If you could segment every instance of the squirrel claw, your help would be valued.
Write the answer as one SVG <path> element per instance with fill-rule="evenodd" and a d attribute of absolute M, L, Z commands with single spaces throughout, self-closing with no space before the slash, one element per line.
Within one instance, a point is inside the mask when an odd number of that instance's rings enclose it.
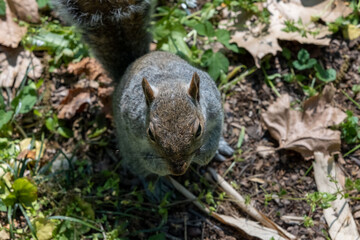
<path fill-rule="evenodd" d="M 218 152 L 222 155 L 229 157 L 233 155 L 234 153 L 234 151 L 225 140 L 223 137 L 221 137 L 219 143 Z"/>
<path fill-rule="evenodd" d="M 220 162 L 224 162 L 226 159 L 226 157 L 219 153 L 219 152 L 217 149 L 215 156 L 213 158 L 214 161 Z"/>
<path fill-rule="evenodd" d="M 228 158 L 234 154 L 234 150 L 230 147 L 223 137 L 221 137 L 219 142 L 219 146 L 213 159 L 216 161 L 221 162 L 225 161 L 227 156 Z"/>

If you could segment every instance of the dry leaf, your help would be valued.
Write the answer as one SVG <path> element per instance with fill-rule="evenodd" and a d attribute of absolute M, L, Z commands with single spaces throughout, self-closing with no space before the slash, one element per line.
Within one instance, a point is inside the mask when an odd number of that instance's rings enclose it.
<path fill-rule="evenodd" d="M 85 74 L 86 78 L 89 80 L 97 80 L 101 83 L 108 84 L 112 82 L 112 80 L 106 75 L 105 71 L 97 60 L 93 58 L 86 57 L 79 62 L 77 63 L 70 63 L 68 66 L 68 72 L 77 75 Z"/>
<path fill-rule="evenodd" d="M 258 223 L 245 218 L 241 218 L 234 216 L 229 216 L 221 214 L 213 213 L 212 212 L 213 217 L 217 219 L 219 221 L 227 225 L 229 225 L 237 229 L 246 233 L 247 235 L 257 239 L 267 240 L 271 239 L 278 240 L 284 240 L 288 239 L 281 236 L 275 230 L 268 228 L 262 226 Z"/>
<path fill-rule="evenodd" d="M 92 103 L 91 96 L 91 89 L 87 88 L 79 88 L 75 89 L 70 89 L 68 94 L 66 98 L 62 101 L 59 107 L 59 111 L 58 116 L 59 119 L 71 119 L 76 113 L 84 111 L 87 105 L 89 105 Z"/>
<path fill-rule="evenodd" d="M 269 54 L 275 55 L 281 48 L 278 43 L 278 39 L 292 41 L 296 41 L 307 44 L 328 45 L 330 41 L 330 33 L 326 25 L 315 24 L 312 20 L 313 15 L 325 21 L 334 21 L 337 17 L 349 15 L 352 11 L 342 0 L 312 0 L 308 1 L 292 0 L 287 1 L 267 0 L 263 7 L 267 7 L 270 13 L 270 25 L 260 24 L 254 26 L 250 15 L 245 13 L 239 14 L 234 25 L 229 27 L 230 21 L 224 20 L 220 22 L 229 29 L 236 28 L 232 37 L 232 41 L 236 43 L 240 47 L 244 48 L 251 53 L 257 66 L 260 67 L 260 60 L 265 56 Z M 281 30 L 285 28 L 284 20 L 292 20 L 296 23 L 300 18 L 307 30 L 314 31 L 319 31 L 319 34 L 315 37 L 308 33 L 306 37 L 302 37 L 299 32 L 293 32 L 287 33 Z"/>
<path fill-rule="evenodd" d="M 248 180 L 254 182 L 261 184 L 265 184 L 265 181 L 262 179 L 255 177 L 249 177 Z"/>
<path fill-rule="evenodd" d="M 347 24 L 343 29 L 342 32 L 345 39 L 353 40 L 359 38 L 360 36 L 360 27 L 351 24 Z"/>
<path fill-rule="evenodd" d="M 40 21 L 40 17 L 38 11 L 38 5 L 36 1 L 37 0 L 4 0 L 8 2 L 7 3 L 10 9 L 15 15 L 19 20 L 23 20 L 24 21 L 33 23 L 37 23 Z"/>
<path fill-rule="evenodd" d="M 27 155 L 30 151 L 29 149 L 25 149 L 21 151 L 18 155 L 16 159 L 19 160 L 25 159 Z"/>
<path fill-rule="evenodd" d="M 0 231 L 0 239 L 5 240 L 9 240 L 10 238 L 10 234 L 6 231 L 4 230 L 6 229 L 4 229 Z"/>
<path fill-rule="evenodd" d="M 16 16 L 10 9 L 6 2 L 6 13 L 5 17 L 0 17 L 0 45 L 4 45 L 4 46 L 13 48 L 17 48 L 23 36 L 25 35 L 26 31 L 26 27 L 20 27 L 13 19 L 17 17 Z"/>
<path fill-rule="evenodd" d="M 280 98 L 273 104 L 269 108 L 262 116 L 265 124 L 273 138 L 274 138 L 279 142 L 280 148 L 293 150 L 299 152 L 306 159 L 312 158 L 315 151 L 320 151 L 327 155 L 333 152 L 339 151 L 340 147 L 340 132 L 328 129 L 331 126 L 339 124 L 345 119 L 346 115 L 340 109 L 330 106 L 335 92 L 334 87 L 329 85 L 324 88 L 323 93 L 310 98 L 304 102 L 303 111 L 296 111 L 290 108 L 290 99 L 288 95 L 285 95 Z"/>
<path fill-rule="evenodd" d="M 326 221 L 329 227 L 329 232 L 331 239 L 335 240 L 356 239 L 360 239 L 360 236 L 357 230 L 357 227 L 346 199 L 338 196 L 337 199 L 331 202 L 331 207 L 323 210 Z M 341 186 L 333 181 L 330 181 L 333 179 L 338 180 L 338 172 L 341 171 L 336 165 L 333 158 L 320 152 L 314 152 L 315 160 L 313 164 L 315 178 L 317 186 L 319 192 L 323 192 L 335 194 L 339 191 L 343 190 Z"/>
<path fill-rule="evenodd" d="M 321 19 L 325 22 L 333 22 L 339 17 L 343 16 L 344 17 L 352 13 L 352 9 L 349 7 L 347 2 L 342 0 L 306 0 L 308 1 L 299 0 L 281 1 L 272 0 L 268 1 L 268 8 L 272 8 L 272 4 L 286 19 L 292 19 L 296 21 L 300 18 L 304 24 L 309 24 L 312 20 L 312 18 L 317 17 Z M 273 14 L 272 9 L 268 10 L 272 12 Z"/>
<path fill-rule="evenodd" d="M 41 76 L 43 68 L 41 63 L 39 59 L 32 53 L 26 50 L 21 47 L 14 49 L 2 47 L 0 45 L 0 87 L 11 87 L 18 88 L 23 80 L 25 76 L 27 69 L 29 69 L 27 76 L 33 79 L 37 79 Z"/>
<path fill-rule="evenodd" d="M 21 152 L 19 156 L 18 155 L 18 159 L 21 159 L 25 157 L 30 158 L 34 160 L 40 155 L 40 159 L 42 157 L 43 157 L 46 145 L 44 142 L 43 145 L 41 141 L 35 141 L 34 144 L 35 144 L 34 147 L 36 148 L 32 149 L 36 151 L 34 151 L 30 150 L 32 138 L 26 138 L 22 140 L 19 145 L 20 147 Z M 40 149 L 41 151 L 41 155 L 40 153 Z"/>
<path fill-rule="evenodd" d="M 267 217 L 250 204 L 246 203 L 245 198 L 238 193 L 235 189 L 212 168 L 208 168 L 211 175 L 216 182 L 227 194 L 233 201 L 233 203 L 237 205 L 240 209 L 254 219 L 258 221 L 264 226 L 271 229 L 276 230 L 279 235 L 287 239 L 295 239 L 296 237 L 289 233 Z"/>

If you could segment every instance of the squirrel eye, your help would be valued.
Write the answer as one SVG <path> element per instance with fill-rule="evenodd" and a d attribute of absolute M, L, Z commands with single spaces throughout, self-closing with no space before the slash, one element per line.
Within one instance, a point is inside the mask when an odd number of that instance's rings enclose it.
<path fill-rule="evenodd" d="M 148 130 L 148 134 L 151 140 L 155 142 L 155 138 L 151 130 L 150 131 L 150 127 Z"/>
<path fill-rule="evenodd" d="M 197 138 L 201 135 L 202 129 L 200 124 L 199 123 L 197 131 L 195 135 L 196 139 Z"/>

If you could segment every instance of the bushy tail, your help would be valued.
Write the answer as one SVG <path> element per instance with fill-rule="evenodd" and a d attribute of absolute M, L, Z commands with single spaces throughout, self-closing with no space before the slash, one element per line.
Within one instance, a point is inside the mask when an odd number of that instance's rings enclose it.
<path fill-rule="evenodd" d="M 55 6 L 60 14 L 68 19 L 81 30 L 84 40 L 88 43 L 94 54 L 115 81 L 119 81 L 126 68 L 135 60 L 145 54 L 149 51 L 149 44 L 151 40 L 151 36 L 147 29 L 151 12 L 151 7 L 150 0 L 53 0 Z"/>

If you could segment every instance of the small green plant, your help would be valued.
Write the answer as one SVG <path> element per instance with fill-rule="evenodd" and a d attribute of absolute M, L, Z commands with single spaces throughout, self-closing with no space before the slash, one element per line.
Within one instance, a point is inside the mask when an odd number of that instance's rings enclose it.
<path fill-rule="evenodd" d="M 310 206 L 311 207 L 311 211 L 314 212 L 317 207 L 324 209 L 331 207 L 331 202 L 332 202 L 337 199 L 336 195 L 325 192 L 313 192 L 315 193 L 310 193 L 306 195 L 306 200 Z"/>
<path fill-rule="evenodd" d="M 240 10 L 251 14 L 257 17 L 258 22 L 269 24 L 269 21 L 270 13 L 267 8 L 260 10 L 256 4 L 258 2 L 266 2 L 262 0 L 244 0 L 240 1 L 228 0 L 221 1 L 221 0 L 218 2 L 222 2 L 228 6 L 230 10 L 231 10 L 236 12 Z"/>
<path fill-rule="evenodd" d="M 215 1 L 210 3 L 206 3 L 202 8 L 202 9 L 189 15 L 185 11 L 180 9 L 181 2 L 172 8 L 166 7 L 159 7 L 155 16 L 157 17 L 161 17 L 154 25 L 154 37 L 157 42 L 157 48 L 174 53 L 182 57 L 195 64 L 197 64 L 208 69 L 209 74 L 214 80 L 218 79 L 221 74 L 228 72 L 229 61 L 221 51 L 215 52 L 210 48 L 206 50 L 202 49 L 202 45 L 212 45 L 217 42 L 221 43 L 225 48 L 237 53 L 241 52 L 235 43 L 230 43 L 230 32 L 224 29 L 216 29 L 216 22 L 210 21 L 217 13 L 217 8 L 223 1 Z M 191 42 L 190 47 L 187 42 Z M 236 1 L 231 1 L 232 3 Z"/>
<path fill-rule="evenodd" d="M 38 100 L 37 89 L 41 86 L 42 82 L 39 82 L 39 84 L 36 84 L 30 80 L 26 86 L 25 83 L 27 78 L 25 77 L 21 85 L 17 91 L 16 95 L 10 102 L 6 102 L 0 93 L 0 116 L 2 116 L 0 119 L 0 136 L 7 136 L 11 134 L 13 124 L 19 127 L 21 132 L 21 128 L 16 124 L 15 118 L 20 114 L 25 114 L 31 111 Z M 22 131 L 23 135 L 27 135 Z"/>
<path fill-rule="evenodd" d="M 24 206 L 30 206 L 32 202 L 36 201 L 37 199 L 37 187 L 26 178 L 18 178 L 13 182 L 12 186 L 8 186 L 4 180 L 3 179 L 0 183 L 0 187 L 3 191 L 4 193 L 1 197 L 3 203 L 7 206 L 12 206 L 12 207 L 16 204 L 21 204 Z"/>
<path fill-rule="evenodd" d="M 46 51 L 53 57 L 50 62 L 50 71 L 54 70 L 62 64 L 67 64 L 74 61 L 75 62 L 89 55 L 88 47 L 81 41 L 81 35 L 75 31 L 75 27 L 73 26 L 68 27 L 60 25 L 59 21 L 55 20 L 49 22 L 47 17 L 43 17 L 41 26 L 37 25 L 29 25 L 28 31 L 26 35 L 23 39 L 23 45 L 31 50 L 40 51 Z"/>
<path fill-rule="evenodd" d="M 349 111 L 346 111 L 347 116 L 345 120 L 340 126 L 342 133 L 342 137 L 348 145 L 349 144 L 356 144 L 360 142 L 360 131 L 359 120 L 357 116 L 354 116 L 353 112 L 348 110 Z"/>
<path fill-rule="evenodd" d="M 5 16 L 6 12 L 6 4 L 4 0 L 0 0 L 0 16 Z"/>
<path fill-rule="evenodd" d="M 36 236 L 36 232 L 30 220 L 29 215 L 26 210 L 33 207 L 34 202 L 37 200 L 37 188 L 32 179 L 23 177 L 28 164 L 33 160 L 23 159 L 15 160 L 19 153 L 19 141 L 10 141 L 4 138 L 0 140 L 1 151 L 0 149 L 0 211 L 7 212 L 9 227 L 10 225 L 10 236 L 15 240 L 15 232 L 14 219 L 15 219 L 17 210 L 19 209 L 24 217 L 33 236 Z"/>
<path fill-rule="evenodd" d="M 284 74 L 282 77 L 285 82 L 298 84 L 302 88 L 304 93 L 309 96 L 317 95 L 318 89 L 325 84 L 336 80 L 336 72 L 333 68 L 328 69 L 324 69 L 318 62 L 316 59 L 310 57 L 310 55 L 308 51 L 304 49 L 300 50 L 297 55 L 297 59 L 291 62 L 291 58 L 292 54 L 290 50 L 284 47 L 282 54 L 287 61 L 290 69 L 290 73 Z"/>
<path fill-rule="evenodd" d="M 295 69 L 302 71 L 300 70 L 310 69 L 316 65 L 317 61 L 316 59 L 312 58 L 310 58 L 310 55 L 307 50 L 303 49 L 301 49 L 298 53 L 297 58 L 298 59 L 292 62 L 292 63 Z"/>
<path fill-rule="evenodd" d="M 335 70 L 331 68 L 332 69 L 324 69 L 321 65 L 317 63 L 314 67 L 314 68 L 316 72 L 315 74 L 318 79 L 326 83 L 336 80 L 336 72 Z"/>
<path fill-rule="evenodd" d="M 38 6 L 40 9 L 50 5 L 51 7 L 51 1 L 49 0 L 37 0 Z"/>
<path fill-rule="evenodd" d="M 308 33 L 309 35 L 315 36 L 319 34 L 319 30 L 312 31 L 308 29 L 309 28 L 305 25 L 303 23 L 301 18 L 300 17 L 296 23 L 294 20 L 284 20 L 285 28 L 282 29 L 282 31 L 287 32 L 296 32 L 300 33 L 301 36 L 306 38 Z"/>
<path fill-rule="evenodd" d="M 344 34 L 344 30 L 350 25 L 354 25 L 355 26 L 359 24 L 360 22 L 360 6 L 359 1 L 355 0 L 350 0 L 350 2 L 349 7 L 352 8 L 353 12 L 348 15 L 349 16 L 343 17 L 342 16 L 338 18 L 333 22 L 327 23 L 329 30 L 330 31 L 334 33 L 338 32 L 342 30 Z"/>
<path fill-rule="evenodd" d="M 359 93 L 360 93 L 360 85 L 358 84 L 354 85 L 353 84 L 352 90 L 355 95 Z"/>
<path fill-rule="evenodd" d="M 313 219 L 310 217 L 306 215 L 304 217 L 304 226 L 307 227 L 313 227 L 314 225 Z"/>
<path fill-rule="evenodd" d="M 356 179 L 355 181 L 350 180 L 352 179 L 346 178 L 345 183 L 345 187 L 346 191 L 351 192 L 349 191 L 358 190 L 356 191 L 360 192 L 360 179 Z M 349 197 L 349 195 L 347 194 L 343 197 Z"/>
<path fill-rule="evenodd" d="M 48 130 L 53 133 L 57 133 L 66 138 L 70 138 L 73 136 L 73 132 L 69 128 L 65 127 L 63 122 L 58 119 L 56 114 L 53 114 L 52 117 L 48 117 L 45 122 L 45 125 Z"/>

